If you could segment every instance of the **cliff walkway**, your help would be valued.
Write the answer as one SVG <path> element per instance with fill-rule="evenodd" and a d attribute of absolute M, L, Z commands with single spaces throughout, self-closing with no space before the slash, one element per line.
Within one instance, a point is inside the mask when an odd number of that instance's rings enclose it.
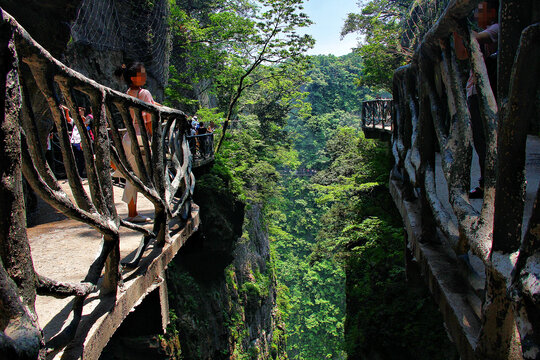
<path fill-rule="evenodd" d="M 540 37 L 539 8 L 535 2 L 501 1 L 497 89 L 491 89 L 485 62 L 477 42 L 465 19 L 477 5 L 478 1 L 456 0 L 450 2 L 436 23 L 427 31 L 408 65 L 394 71 L 393 103 L 379 104 L 375 111 L 373 102 L 366 103 L 364 128 L 372 132 L 388 132 L 386 125 L 372 126 L 374 122 L 382 123 L 380 112 L 392 108 L 391 141 L 395 164 L 390 176 L 389 187 L 406 227 L 407 265 L 409 276 L 423 276 L 439 306 L 449 332 L 463 359 L 538 359 L 540 355 L 540 211 L 539 205 L 540 143 L 537 133 L 538 110 L 533 103 L 539 89 L 540 63 L 538 56 Z M 473 151 L 471 121 L 462 77 L 464 66 L 476 75 L 481 119 L 487 141 L 483 199 L 470 199 L 469 190 L 479 177 L 478 159 Z M 467 60 L 459 60 L 456 54 L 458 34 L 468 52 Z"/>
<path fill-rule="evenodd" d="M 0 186 L 0 227 L 0 357 L 12 359 L 60 358 L 65 359 L 97 359 L 110 338 L 130 313 L 134 317 L 139 307 L 144 307 L 145 319 L 142 326 L 162 333 L 168 322 L 168 308 L 164 270 L 180 248 L 199 226 L 198 206 L 191 201 L 196 180 L 191 169 L 213 161 L 213 134 L 199 137 L 196 157 L 190 151 L 189 123 L 184 112 L 165 107 L 157 107 L 98 84 L 65 66 L 34 41 L 12 17 L 1 10 L 0 66 L 3 107 L 0 131 L 0 162 L 2 166 Z M 127 209 L 121 199 L 124 183 L 113 183 L 111 167 L 140 192 L 138 210 L 153 219 L 143 226 L 125 220 Z M 60 106 L 68 108 L 80 133 L 87 178 L 80 178 L 71 144 L 67 120 Z M 47 119 L 55 123 L 59 159 L 48 163 L 45 153 L 49 129 L 45 125 Z M 36 217 L 26 219 L 23 179 L 38 196 Z M 94 117 L 94 142 L 76 109 L 85 105 L 91 107 Z M 143 122 L 143 111 L 152 115 L 151 131 L 147 131 Z M 130 163 L 123 145 L 128 138 L 135 160 Z M 141 129 L 140 137 L 136 133 L 131 114 Z M 59 163 L 63 169 L 61 177 L 56 167 Z"/>

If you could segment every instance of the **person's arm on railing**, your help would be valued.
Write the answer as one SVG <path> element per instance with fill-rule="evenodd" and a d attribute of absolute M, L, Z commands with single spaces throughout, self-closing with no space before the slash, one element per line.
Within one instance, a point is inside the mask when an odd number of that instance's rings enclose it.
<path fill-rule="evenodd" d="M 485 44 L 494 43 L 498 41 L 499 25 L 497 24 L 492 24 L 487 28 L 483 31 L 476 33 L 478 32 L 473 32 L 476 39 L 480 44 Z"/>
<path fill-rule="evenodd" d="M 72 118 L 70 117 L 69 110 L 66 106 L 61 104 L 62 105 L 59 105 L 60 110 L 64 112 L 64 115 L 66 119 L 67 123 L 74 126 L 74 123 Z"/>

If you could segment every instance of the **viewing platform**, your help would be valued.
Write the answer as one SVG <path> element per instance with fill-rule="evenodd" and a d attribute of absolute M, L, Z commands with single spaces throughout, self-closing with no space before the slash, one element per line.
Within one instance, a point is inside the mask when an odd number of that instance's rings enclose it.
<path fill-rule="evenodd" d="M 367 138 L 375 138 L 389 140 L 391 136 L 393 127 L 392 122 L 392 99 L 376 99 L 362 102 L 362 107 L 361 128 Z"/>

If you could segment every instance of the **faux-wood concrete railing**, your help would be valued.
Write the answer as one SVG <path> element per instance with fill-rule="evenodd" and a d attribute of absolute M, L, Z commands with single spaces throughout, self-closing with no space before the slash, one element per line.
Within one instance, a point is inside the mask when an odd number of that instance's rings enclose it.
<path fill-rule="evenodd" d="M 395 71 L 393 89 L 394 107 L 393 150 L 395 165 L 390 182 L 391 191 L 404 219 L 408 234 L 408 244 L 425 275 L 429 277 L 429 285 L 439 304 L 450 332 L 463 359 L 537 359 L 540 355 L 540 222 L 539 191 L 530 218 L 524 218 L 525 162 L 528 123 L 534 116 L 534 98 L 539 89 L 540 65 L 538 54 L 540 44 L 539 3 L 534 1 L 501 0 L 499 23 L 498 78 L 497 90 L 491 88 L 483 55 L 466 19 L 476 7 L 479 1 L 467 0 L 453 0 L 419 45 L 410 64 Z M 483 203 L 480 211 L 473 206 L 469 197 L 472 148 L 471 124 L 461 69 L 469 67 L 476 76 L 481 115 L 487 143 L 484 179 Z M 485 274 L 483 289 L 477 294 L 481 308 L 475 312 L 463 289 L 472 288 L 466 277 L 453 276 L 461 262 L 466 268 L 472 257 L 480 260 Z M 438 188 L 444 185 L 436 181 L 436 158 L 440 158 L 449 198 L 438 197 Z M 457 59 L 453 33 L 461 35 L 469 56 L 466 62 Z"/>
<path fill-rule="evenodd" d="M 169 239 L 169 219 L 180 216 L 186 218 L 189 214 L 195 180 L 191 171 L 192 158 L 186 137 L 189 127 L 185 114 L 178 110 L 150 105 L 130 96 L 100 85 L 63 65 L 32 39 L 26 31 L 10 16 L 0 9 L 2 18 L 0 24 L 0 41 L 2 112 L 0 132 L 0 163 L 2 167 L 0 186 L 0 256 L 0 355 L 14 359 L 21 358 L 36 359 L 46 346 L 35 313 L 36 293 L 57 296 L 75 296 L 73 310 L 75 319 L 81 315 L 85 298 L 96 289 L 101 277 L 100 292 L 115 294 L 122 283 L 120 268 L 119 227 L 124 226 L 142 233 L 141 245 L 134 261 L 128 265 L 136 266 L 150 240 L 154 238 L 157 245 L 164 245 Z M 36 193 L 51 206 L 71 218 L 91 226 L 101 234 L 103 244 L 99 254 L 90 267 L 84 281 L 79 284 L 66 283 L 35 274 L 27 236 L 22 191 L 22 173 Z M 152 231 L 119 218 L 114 204 L 111 174 L 111 162 L 156 208 Z M 39 97 L 43 98 L 58 131 L 63 161 L 72 197 L 65 192 L 50 169 L 44 155 L 44 138 L 39 135 L 39 125 L 33 101 Z M 81 135 L 88 182 L 89 195 L 85 189 L 77 170 L 68 132 L 68 125 L 59 105 L 67 105 Z M 95 123 L 95 139 L 93 146 L 82 119 L 77 114 L 77 99 L 84 96 L 92 107 Z M 127 129 L 135 156 L 137 171 L 128 162 L 118 130 L 120 126 Z M 146 131 L 142 117 L 142 111 L 152 115 L 152 135 Z M 134 111 L 137 124 L 141 130 L 142 144 L 139 148 L 130 110 Z M 118 121 L 112 116 L 113 112 L 119 114 Z"/>

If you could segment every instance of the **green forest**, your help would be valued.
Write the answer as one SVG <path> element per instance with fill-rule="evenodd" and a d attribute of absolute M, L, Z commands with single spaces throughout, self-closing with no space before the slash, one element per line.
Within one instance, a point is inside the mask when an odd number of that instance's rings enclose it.
<path fill-rule="evenodd" d="M 248 207 L 260 206 L 271 243 L 271 274 L 256 274 L 257 278 L 271 275 L 277 282 L 277 306 L 284 325 L 285 353 L 273 353 L 274 358 L 303 359 L 453 359 L 457 357 L 442 325 L 442 318 L 422 285 L 406 283 L 403 231 L 400 218 L 389 194 L 387 184 L 392 161 L 389 143 L 365 138 L 360 125 L 361 101 L 388 96 L 392 70 L 405 62 L 406 51 L 397 52 L 400 20 L 408 5 L 406 1 L 371 1 L 362 13 L 349 16 L 343 27 L 343 34 L 355 32 L 370 34 L 356 52 L 343 56 L 306 56 L 304 52 L 312 46 L 314 39 L 298 31 L 311 22 L 303 13 L 301 0 L 265 0 L 256 5 L 248 1 L 177 1 L 171 2 L 175 57 L 171 62 L 169 86 L 166 91 L 168 104 L 198 115 L 201 121 L 218 123 L 216 161 L 211 171 L 198 179 L 197 188 L 224 188 Z M 256 358 L 256 354 L 235 354 L 236 358 Z M 245 290 L 261 292 L 263 288 Z M 257 284 L 263 287 L 267 279 Z"/>
<path fill-rule="evenodd" d="M 287 352 L 289 359 L 330 359 L 363 358 L 363 354 L 379 353 L 384 358 L 437 359 L 451 359 L 455 354 L 442 326 L 442 320 L 427 293 L 421 287 L 411 287 L 406 283 L 403 254 L 403 229 L 387 188 L 391 159 L 387 143 L 366 139 L 359 128 L 360 120 L 358 114 L 361 101 L 375 95 L 369 89 L 358 87 L 351 83 L 361 70 L 359 55 L 349 55 L 344 57 L 318 56 L 312 59 L 312 68 L 306 73 L 305 104 L 311 111 L 303 113 L 294 107 L 285 120 L 264 118 L 264 127 L 259 116 L 248 114 L 240 117 L 243 127 L 230 133 L 213 171 L 225 173 L 231 184 L 246 202 L 264 202 L 264 214 L 271 237 L 272 256 L 279 286 L 279 307 L 286 325 Z M 295 176 L 299 169 L 306 169 L 305 176 Z"/>
<path fill-rule="evenodd" d="M 203 360 L 511 360 L 540 358 L 540 82 L 540 0 L 67 0 L 0 0 L 4 102 L 0 130 L 1 183 L 0 282 L 0 359 Z"/>

